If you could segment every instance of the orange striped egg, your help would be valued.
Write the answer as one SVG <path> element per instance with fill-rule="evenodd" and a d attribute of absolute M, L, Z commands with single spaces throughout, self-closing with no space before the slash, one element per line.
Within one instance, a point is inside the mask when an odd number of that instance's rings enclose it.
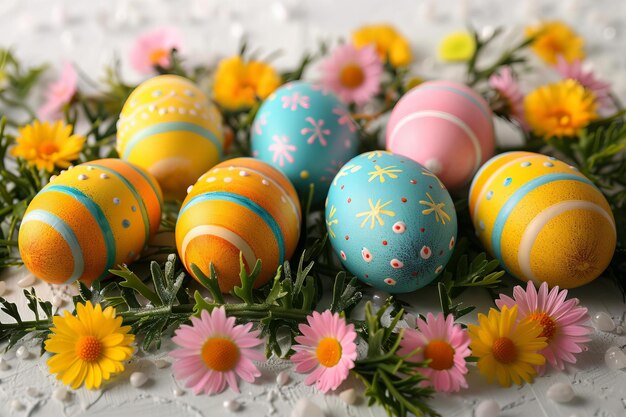
<path fill-rule="evenodd" d="M 616 243 L 616 230 L 613 214 L 603 194 L 583 175 L 573 167 L 552 157 L 528 152 L 509 152 L 497 156 L 488 161 L 475 176 L 470 190 L 469 203 L 470 212 L 476 232 L 485 247 L 513 276 L 538 283 L 545 281 L 551 286 L 573 288 L 588 283 L 600 275 L 608 265 L 614 252 Z"/>
<path fill-rule="evenodd" d="M 141 168 L 120 159 L 101 159 L 78 165 L 54 178 L 37 194 L 27 208 L 20 227 L 18 241 L 20 254 L 25 265 L 34 275 L 47 282 L 55 284 L 69 283 L 79 280 L 90 286 L 94 280 L 108 275 L 108 270 L 122 263 L 129 263 L 137 259 L 147 242 L 159 227 L 162 207 L 162 197 L 160 188 L 154 177 Z"/>
<path fill-rule="evenodd" d="M 118 125 L 117 148 L 120 157 L 146 169 L 155 176 L 161 186 L 166 200 L 183 199 L 188 186 L 194 183 L 200 175 L 219 162 L 222 156 L 223 137 L 221 116 L 215 105 L 210 102 L 202 91 L 190 81 L 182 77 L 174 75 L 161 75 L 153 78 L 139 85 L 128 98 L 121 112 Z"/>
<path fill-rule="evenodd" d="M 208 276 L 210 262 L 214 265 L 222 292 L 227 292 L 240 283 L 239 276 L 239 253 L 249 272 L 259 258 L 262 262 L 261 272 L 256 282 L 257 287 L 264 284 L 273 276 L 278 266 L 291 257 L 296 247 L 300 231 L 301 212 L 298 198 L 294 187 L 284 175 L 266 163 L 252 158 L 238 158 L 222 162 L 200 177 L 189 193 L 181 208 L 176 226 L 176 244 L 182 262 L 193 276 L 190 265 L 194 263 Z"/>

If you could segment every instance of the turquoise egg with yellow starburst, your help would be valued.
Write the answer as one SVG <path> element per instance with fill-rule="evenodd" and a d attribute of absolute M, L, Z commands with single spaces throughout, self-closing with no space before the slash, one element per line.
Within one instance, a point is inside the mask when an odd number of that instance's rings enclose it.
<path fill-rule="evenodd" d="M 444 269 L 454 250 L 457 234 L 457 218 L 453 201 L 444 184 L 430 171 L 410 158 L 384 151 L 373 151 L 356 156 L 344 165 L 332 181 L 326 203 L 325 219 L 330 241 L 335 252 L 340 258 L 345 268 L 363 282 L 391 293 L 405 293 L 419 289 L 433 281 Z"/>

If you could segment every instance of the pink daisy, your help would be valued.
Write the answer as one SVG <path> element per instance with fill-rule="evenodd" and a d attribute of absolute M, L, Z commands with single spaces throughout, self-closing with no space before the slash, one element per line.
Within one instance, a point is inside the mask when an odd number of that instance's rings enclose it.
<path fill-rule="evenodd" d="M 489 77 L 488 83 L 490 87 L 494 89 L 505 103 L 505 107 L 504 111 L 510 115 L 512 119 L 516 120 L 525 131 L 529 131 L 529 128 L 525 118 L 524 109 L 524 97 L 519 85 L 514 77 L 510 67 L 504 67 Z"/>
<path fill-rule="evenodd" d="M 77 92 L 77 75 L 76 71 L 71 63 L 66 63 L 63 67 L 59 79 L 51 84 L 49 86 L 46 92 L 46 99 L 44 104 L 39 110 L 38 114 L 40 119 L 55 119 L 59 117 L 64 106 L 69 103 Z"/>
<path fill-rule="evenodd" d="M 441 392 L 457 392 L 462 388 L 467 388 L 468 386 L 464 376 L 468 371 L 465 358 L 471 354 L 469 347 L 470 339 L 466 331 L 459 325 L 454 323 L 454 316 L 448 315 L 445 319 L 443 313 L 438 313 L 436 317 L 432 313 L 428 313 L 425 322 L 422 318 L 417 318 L 417 329 L 406 329 L 398 351 L 399 356 L 408 356 L 418 348 L 421 349 L 407 360 L 418 362 L 430 360 L 427 368 L 420 368 L 419 371 L 430 380 L 435 390 Z"/>
<path fill-rule="evenodd" d="M 182 43 L 182 37 L 176 28 L 160 28 L 141 35 L 137 38 L 131 50 L 130 57 L 130 61 L 133 68 L 138 72 L 142 74 L 149 74 L 153 72 L 155 66 L 166 68 L 170 65 L 171 50 L 175 49 L 180 50 Z"/>
<path fill-rule="evenodd" d="M 556 70 L 563 78 L 575 80 L 584 87 L 594 93 L 598 106 L 603 108 L 612 107 L 612 102 L 610 96 L 611 88 L 611 84 L 596 78 L 594 72 L 591 70 L 585 71 L 580 60 L 575 60 L 570 63 L 560 55 L 557 60 Z"/>
<path fill-rule="evenodd" d="M 316 383 L 317 389 L 324 393 L 337 388 L 348 376 L 349 370 L 353 368 L 357 355 L 355 339 L 357 335 L 352 324 L 347 325 L 344 319 L 340 317 L 338 313 L 332 314 L 328 309 L 322 313 L 315 312 L 307 317 L 308 325 L 300 324 L 299 329 L 302 334 L 294 339 L 299 344 L 292 347 L 296 352 L 290 359 L 296 364 L 295 371 L 301 373 L 305 373 L 317 368 L 304 379 L 307 386 Z"/>
<path fill-rule="evenodd" d="M 499 299 L 495 301 L 499 309 L 506 305 L 510 308 L 514 305 L 518 305 L 519 311 L 518 320 L 528 319 L 536 321 L 543 327 L 543 332 L 539 335 L 546 337 L 548 346 L 539 353 L 545 356 L 547 362 L 556 369 L 563 370 L 566 363 L 577 363 L 574 355 L 582 351 L 585 343 L 590 341 L 589 335 L 591 328 L 585 324 L 590 320 L 586 308 L 578 306 L 578 299 L 565 300 L 568 290 L 561 290 L 557 286 L 548 291 L 548 284 L 544 281 L 537 290 L 530 280 L 525 291 L 520 285 L 513 288 L 513 298 L 501 294 Z M 542 365 L 539 369 L 539 373 L 543 373 L 546 365 Z"/>
<path fill-rule="evenodd" d="M 191 318 L 192 325 L 183 325 L 175 331 L 175 336 L 171 339 L 181 348 L 173 350 L 170 354 L 176 360 L 173 366 L 174 375 L 178 379 L 186 379 L 185 387 L 192 389 L 196 395 L 203 392 L 209 395 L 222 392 L 227 384 L 234 392 L 239 392 L 237 376 L 251 384 L 261 373 L 251 360 L 261 361 L 265 359 L 263 353 L 256 350 L 250 349 L 264 343 L 258 337 L 260 331 L 251 331 L 252 324 L 235 325 L 235 317 L 226 317 L 224 306 L 208 312 L 203 310 L 200 318 L 195 317 Z"/>
<path fill-rule="evenodd" d="M 337 47 L 329 57 L 321 63 L 322 75 L 322 87 L 334 92 L 345 102 L 360 105 L 366 102 L 380 91 L 380 83 L 383 70 L 383 64 L 373 46 L 368 46 L 358 49 L 352 45 L 346 44 Z"/>

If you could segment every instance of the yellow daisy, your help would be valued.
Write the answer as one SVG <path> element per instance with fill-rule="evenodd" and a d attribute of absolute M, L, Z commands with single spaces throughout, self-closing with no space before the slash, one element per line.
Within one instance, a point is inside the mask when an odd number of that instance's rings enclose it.
<path fill-rule="evenodd" d="M 572 79 L 568 79 L 539 87 L 524 98 L 524 109 L 528 123 L 536 134 L 546 137 L 576 136 L 582 128 L 598 117 L 596 109 L 596 102 L 594 94 Z"/>
<path fill-rule="evenodd" d="M 56 354 L 47 361 L 51 373 L 57 374 L 57 379 L 77 390 L 84 382 L 87 389 L 98 389 L 101 385 L 103 380 L 108 380 L 112 375 L 124 371 L 123 361 L 130 359 L 133 353 L 133 349 L 130 345 L 134 342 L 134 335 L 129 334 L 130 326 L 121 326 L 122 318 L 117 316 L 114 308 L 108 307 L 103 311 L 99 303 L 94 307 L 89 301 L 85 304 L 78 304 L 76 317 L 66 311 L 63 317 L 55 316 L 53 320 L 54 326 L 50 335 L 45 343 L 45 351 Z"/>
<path fill-rule="evenodd" d="M 442 39 L 438 47 L 438 57 L 443 62 L 462 62 L 470 60 L 476 50 L 476 42 L 474 37 L 470 32 L 464 31 L 460 31 L 451 33 Z"/>
<path fill-rule="evenodd" d="M 512 309 L 504 305 L 501 312 L 495 309 L 490 309 L 488 317 L 483 314 L 478 314 L 479 326 L 469 324 L 468 328 L 471 341 L 470 346 L 473 356 L 478 357 L 478 367 L 480 372 L 485 375 L 491 384 L 496 377 L 501 386 L 509 387 L 512 382 L 520 386 L 523 380 L 530 383 L 537 371 L 535 367 L 545 363 L 545 357 L 537 353 L 547 346 L 546 337 L 539 337 L 542 327 L 535 322 L 528 320 L 523 320 L 516 325 L 518 309 L 516 304 Z"/>
<path fill-rule="evenodd" d="M 381 60 L 390 62 L 395 67 L 400 67 L 408 65 L 412 59 L 411 49 L 408 40 L 391 25 L 366 25 L 355 31 L 352 35 L 352 42 L 358 49 L 368 45 L 374 45 Z"/>
<path fill-rule="evenodd" d="M 581 60 L 585 58 L 584 47 L 584 40 L 573 31 L 569 26 L 562 22 L 558 21 L 547 21 L 535 26 L 526 28 L 526 36 L 536 36 L 531 45 L 534 52 L 542 59 L 549 64 L 556 65 L 559 56 L 563 56 L 566 61 L 571 63 L 576 60 Z"/>
<path fill-rule="evenodd" d="M 60 121 L 53 123 L 34 121 L 34 122 L 19 129 L 19 133 L 16 140 L 17 144 L 10 151 L 11 155 L 26 160 L 29 165 L 34 165 L 39 169 L 44 169 L 49 172 L 53 171 L 55 166 L 62 168 L 66 168 L 70 166 L 72 161 L 77 159 L 85 143 L 85 137 L 78 135 L 72 134 L 73 125 L 66 125 Z"/>
<path fill-rule="evenodd" d="M 250 108 L 257 102 L 257 99 L 263 99 L 270 95 L 281 83 L 280 77 L 272 66 L 260 61 L 244 61 L 241 56 L 236 56 L 224 59 L 220 62 L 216 71 L 213 86 L 213 96 L 217 103 L 227 110 L 236 110 Z"/>

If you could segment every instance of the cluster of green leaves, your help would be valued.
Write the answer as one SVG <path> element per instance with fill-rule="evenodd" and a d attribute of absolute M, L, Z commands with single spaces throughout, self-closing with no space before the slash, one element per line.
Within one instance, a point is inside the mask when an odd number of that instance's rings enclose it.
<path fill-rule="evenodd" d="M 0 321 L 0 343 L 8 342 L 5 349 L 8 350 L 21 340 L 25 338 L 37 339 L 43 342 L 49 333 L 53 318 L 53 307 L 51 303 L 38 297 L 34 288 L 29 290 L 25 289 L 23 293 L 26 299 L 29 310 L 33 312 L 34 316 L 34 320 L 24 320 L 21 315 L 16 304 L 0 297 L 0 310 L 15 320 L 15 323 L 4 323 Z M 43 353 L 43 343 L 40 351 Z"/>

